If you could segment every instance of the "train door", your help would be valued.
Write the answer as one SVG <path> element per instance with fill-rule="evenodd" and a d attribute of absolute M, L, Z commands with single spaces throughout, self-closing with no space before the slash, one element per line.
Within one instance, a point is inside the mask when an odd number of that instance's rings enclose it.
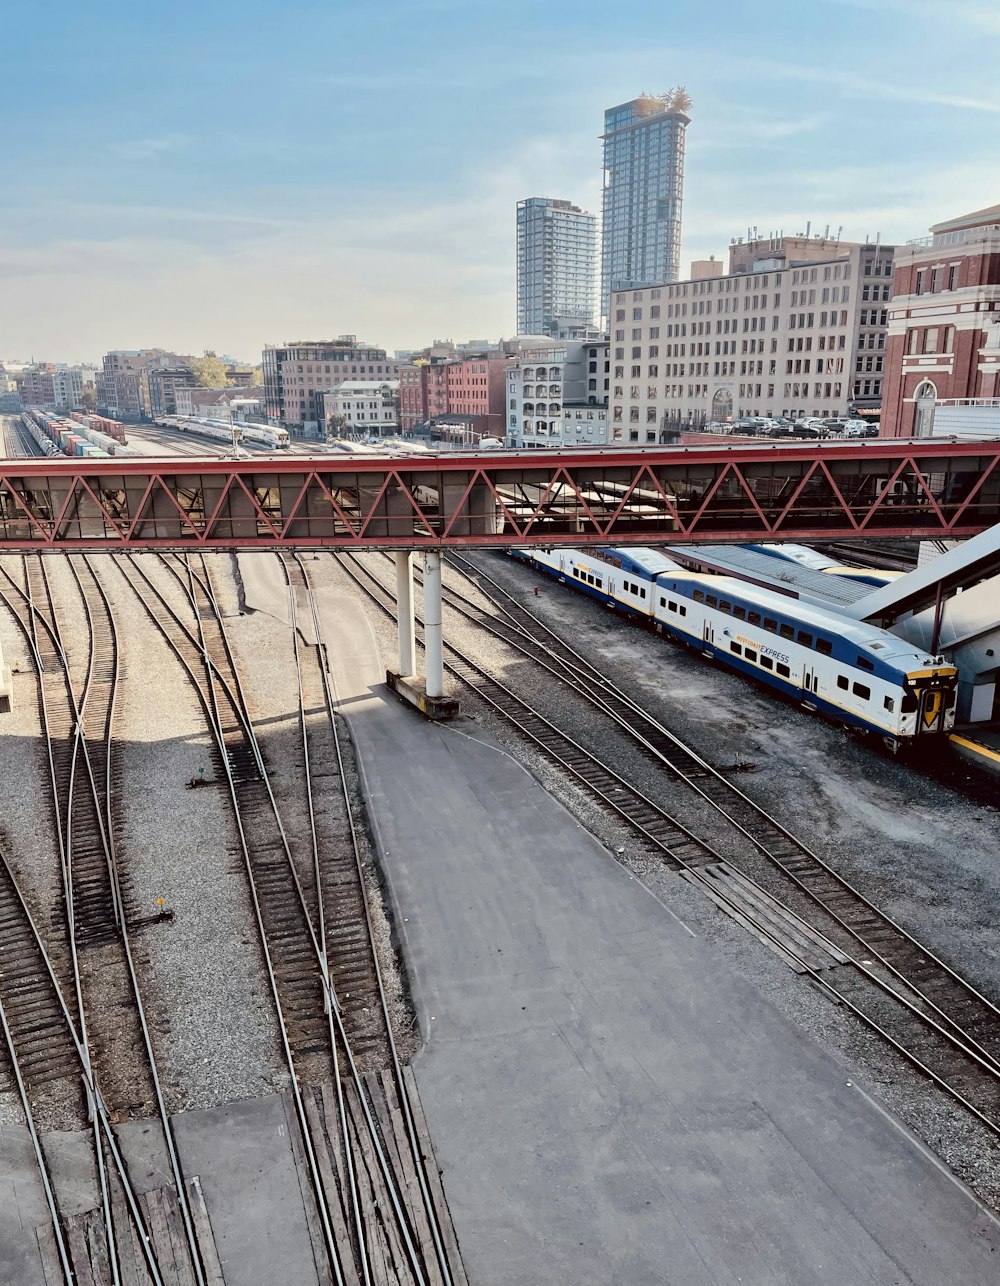
<path fill-rule="evenodd" d="M 707 657 L 711 657 L 713 653 L 712 649 L 714 645 L 714 631 L 711 622 L 707 616 L 703 622 L 703 654 Z"/>
<path fill-rule="evenodd" d="M 811 710 L 816 708 L 815 702 L 818 689 L 818 675 L 810 662 L 804 663 L 801 689 L 802 693 L 802 704 Z"/>
<path fill-rule="evenodd" d="M 944 690 L 938 688 L 934 689 L 925 689 L 920 695 L 920 700 L 917 726 L 919 734 L 939 732 L 944 730 L 944 716 L 946 708 L 946 694 Z"/>

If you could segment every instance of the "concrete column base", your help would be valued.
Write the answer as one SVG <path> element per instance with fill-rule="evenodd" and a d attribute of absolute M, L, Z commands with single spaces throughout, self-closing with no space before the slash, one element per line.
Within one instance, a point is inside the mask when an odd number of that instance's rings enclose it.
<path fill-rule="evenodd" d="M 389 687 L 429 719 L 437 721 L 443 721 L 455 718 L 459 713 L 459 703 L 456 698 L 447 696 L 429 697 L 426 693 L 424 679 L 420 676 L 402 676 L 395 668 L 388 668 L 386 672 L 386 682 Z"/>

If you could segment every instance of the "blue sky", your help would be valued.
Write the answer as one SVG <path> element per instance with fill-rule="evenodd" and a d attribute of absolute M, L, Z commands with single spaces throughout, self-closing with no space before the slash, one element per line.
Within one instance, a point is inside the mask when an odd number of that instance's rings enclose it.
<path fill-rule="evenodd" d="M 880 232 L 885 241 L 923 235 L 930 223 L 1000 201 L 1000 6 L 980 0 L 700 0 L 637 0 L 622 8 L 593 0 L 491 4 L 438 0 L 315 4 L 176 0 L 170 5 L 7 0 L 3 34 L 3 199 L 0 204 L 0 358 L 95 359 L 108 348 L 151 346 L 255 356 L 264 343 L 350 332 L 393 349 L 441 338 L 496 337 L 514 330 L 514 206 L 520 196 L 552 194 L 598 210 L 603 107 L 683 82 L 693 98 L 685 180 L 683 261 L 725 252 L 731 236 L 758 229 L 842 228 L 846 240 Z"/>

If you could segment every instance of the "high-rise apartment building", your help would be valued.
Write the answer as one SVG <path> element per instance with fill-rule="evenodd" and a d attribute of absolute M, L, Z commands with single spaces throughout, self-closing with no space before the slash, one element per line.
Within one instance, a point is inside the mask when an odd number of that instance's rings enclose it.
<path fill-rule="evenodd" d="M 611 291 L 674 281 L 679 277 L 685 138 L 690 100 L 682 88 L 660 96 L 641 95 L 635 99 L 608 109 L 604 116 L 604 181 L 601 311 L 605 318 L 609 316 Z"/>
<path fill-rule="evenodd" d="M 566 201 L 544 197 L 531 197 L 517 203 L 517 328 L 519 334 L 547 335 L 556 338 L 570 338 L 595 326 L 597 229 L 597 217 Z"/>
<path fill-rule="evenodd" d="M 332 391 L 346 380 L 396 380 L 399 375 L 400 361 L 388 357 L 385 350 L 359 342 L 355 335 L 342 335 L 335 340 L 294 342 L 281 346 L 267 346 L 263 354 L 264 400 L 269 421 L 284 424 L 294 431 L 314 426 L 317 431 L 324 421 L 324 394 Z"/>

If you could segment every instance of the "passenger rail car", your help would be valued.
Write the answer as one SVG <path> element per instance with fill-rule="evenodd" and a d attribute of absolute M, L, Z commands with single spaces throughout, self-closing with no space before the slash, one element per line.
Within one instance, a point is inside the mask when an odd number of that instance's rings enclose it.
<path fill-rule="evenodd" d="M 228 421 L 215 420 L 188 416 L 162 416 L 155 420 L 156 426 L 176 429 L 231 444 L 233 426 L 238 430 L 238 439 L 263 444 L 273 449 L 286 450 L 291 446 L 287 430 L 270 426 L 237 421 L 231 425 Z"/>
<path fill-rule="evenodd" d="M 658 630 L 739 672 L 752 677 L 799 701 L 802 706 L 860 731 L 879 736 L 894 751 L 920 738 L 947 732 L 954 726 L 957 691 L 957 669 L 889 632 L 734 578 L 690 571 L 653 548 L 615 548 L 512 551 L 516 557 L 608 605 L 651 623 Z"/>

